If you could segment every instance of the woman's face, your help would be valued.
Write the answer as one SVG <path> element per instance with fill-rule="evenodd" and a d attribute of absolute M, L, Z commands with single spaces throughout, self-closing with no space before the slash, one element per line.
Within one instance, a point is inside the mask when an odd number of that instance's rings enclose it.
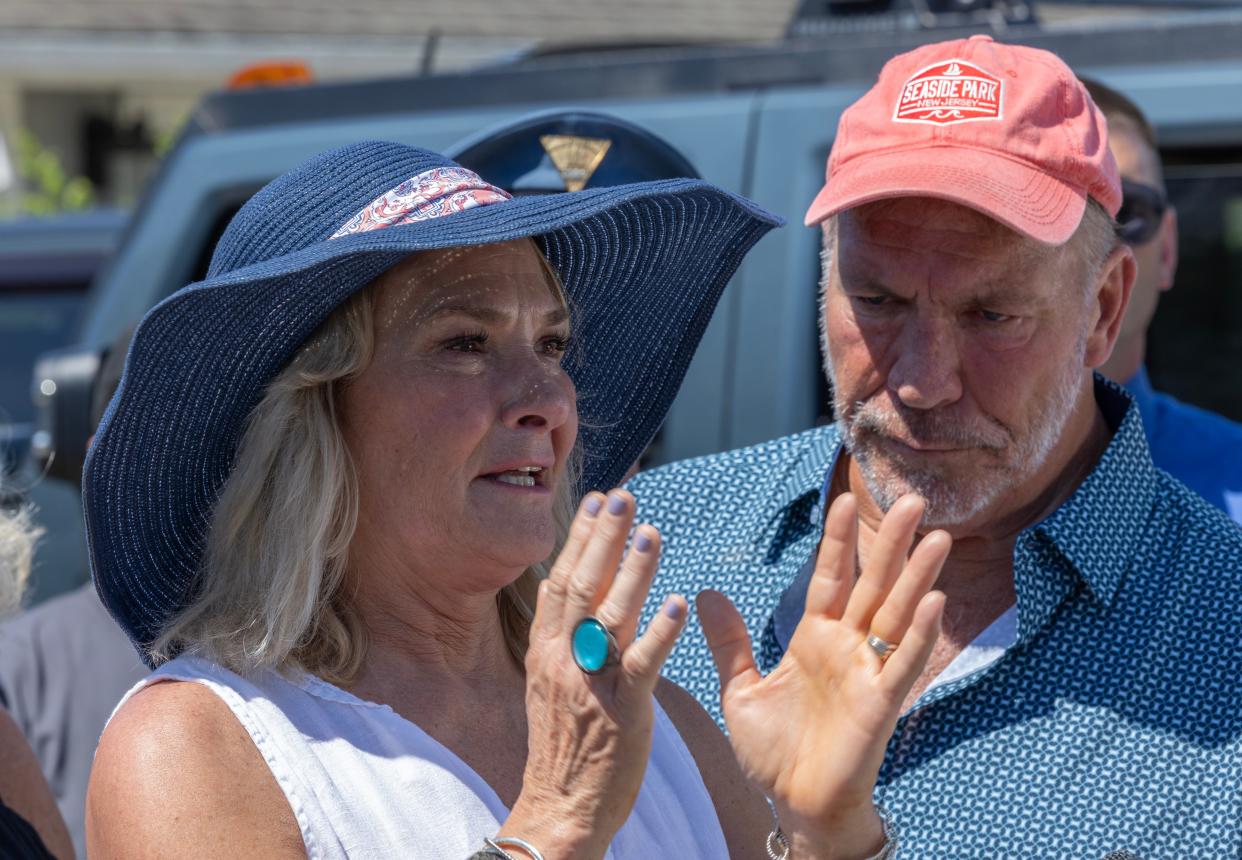
<path fill-rule="evenodd" d="M 405 568 L 425 577 L 449 576 L 454 587 L 490 591 L 551 554 L 556 536 L 553 514 L 555 490 L 563 476 L 577 433 L 575 390 L 561 363 L 569 332 L 568 314 L 531 239 L 478 247 L 417 253 L 382 276 L 374 296 L 375 348 L 372 363 L 341 392 L 341 421 L 359 480 L 359 522 L 351 548 L 351 566 L 365 577 L 372 567 L 388 573 Z"/>

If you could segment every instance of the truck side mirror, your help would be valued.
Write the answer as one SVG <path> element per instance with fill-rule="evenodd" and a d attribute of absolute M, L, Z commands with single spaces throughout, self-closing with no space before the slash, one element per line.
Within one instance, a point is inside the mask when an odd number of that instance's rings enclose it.
<path fill-rule="evenodd" d="M 45 353 L 36 361 L 33 378 L 33 395 L 36 406 L 36 429 L 31 440 L 31 457 L 47 476 L 80 486 L 88 442 L 95 429 L 91 420 L 92 394 L 105 349 L 76 346 Z"/>

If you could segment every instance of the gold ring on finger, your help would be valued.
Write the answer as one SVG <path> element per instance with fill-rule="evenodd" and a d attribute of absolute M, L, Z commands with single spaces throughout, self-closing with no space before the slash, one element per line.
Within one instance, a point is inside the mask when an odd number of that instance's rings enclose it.
<path fill-rule="evenodd" d="M 882 661 L 887 660 L 892 653 L 898 647 L 898 643 L 891 643 L 877 636 L 871 632 L 866 639 L 866 643 Z"/>

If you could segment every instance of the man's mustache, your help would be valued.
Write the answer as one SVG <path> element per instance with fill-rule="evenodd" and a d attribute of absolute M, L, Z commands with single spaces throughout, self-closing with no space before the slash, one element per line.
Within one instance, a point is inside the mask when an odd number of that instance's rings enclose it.
<path fill-rule="evenodd" d="M 845 422 L 855 440 L 864 433 L 913 442 L 920 446 L 939 448 L 979 448 L 993 450 L 1003 449 L 1012 442 L 1012 434 L 999 423 L 987 419 L 965 420 L 948 412 L 896 409 L 873 400 L 868 402 L 856 401 L 845 410 Z"/>

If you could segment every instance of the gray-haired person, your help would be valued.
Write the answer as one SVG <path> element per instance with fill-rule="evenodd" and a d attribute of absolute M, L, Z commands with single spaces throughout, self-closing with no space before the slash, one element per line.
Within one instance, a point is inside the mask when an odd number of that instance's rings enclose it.
<path fill-rule="evenodd" d="M 72 842 L 36 759 L 19 728 L 5 710 L 0 707 L 0 857 L 15 860 L 72 859 L 74 855 Z M 13 509 L 8 503 L 0 480 L 0 617 L 18 606 L 30 568 L 33 543 L 37 535 L 24 508 Z"/>
<path fill-rule="evenodd" d="M 149 671 L 100 601 L 92 582 L 87 583 L 0 622 L 0 707 L 6 708 L 33 750 L 56 800 L 79 856 L 86 856 L 85 805 L 88 781 L 96 747 L 107 720 L 126 691 Z M 97 425 L 120 379 L 131 332 L 127 332 L 107 351 L 94 384 L 92 400 L 92 424 Z"/>
<path fill-rule="evenodd" d="M 689 592 L 708 584 L 734 595 L 742 611 L 734 630 L 757 640 L 761 670 L 780 664 L 808 611 L 815 550 L 825 539 L 821 511 L 849 497 L 862 513 L 861 546 L 902 494 L 916 489 L 929 503 L 920 531 L 947 530 L 955 541 L 938 581 L 950 607 L 933 655 L 905 701 L 877 783 L 875 799 L 890 811 L 905 857 L 944 857 L 1167 858 L 1240 856 L 1242 842 L 1238 789 L 1242 775 L 1242 645 L 1242 530 L 1152 461 L 1140 408 L 1124 390 L 1096 374 L 1116 344 L 1135 277 L 1134 252 L 1114 232 L 1124 193 L 1102 115 L 1067 65 L 1046 51 L 978 36 L 919 47 L 888 61 L 873 87 L 842 114 L 823 186 L 805 220 L 822 235 L 821 332 L 837 424 L 639 474 L 630 484 L 642 518 L 662 529 L 668 542 L 656 588 Z M 696 636 L 686 635 L 665 672 L 729 722 L 731 701 L 719 697 L 709 654 Z M 872 633 L 882 650 L 905 641 L 878 616 Z"/>

